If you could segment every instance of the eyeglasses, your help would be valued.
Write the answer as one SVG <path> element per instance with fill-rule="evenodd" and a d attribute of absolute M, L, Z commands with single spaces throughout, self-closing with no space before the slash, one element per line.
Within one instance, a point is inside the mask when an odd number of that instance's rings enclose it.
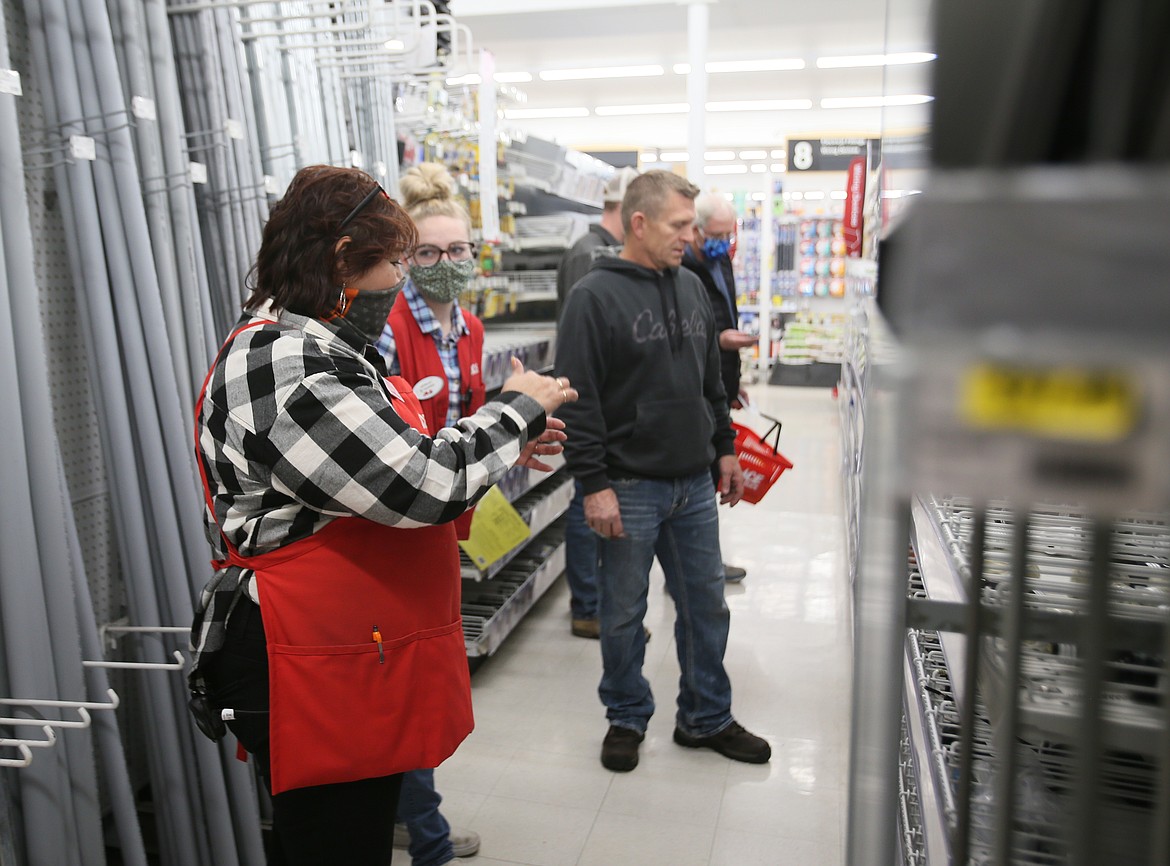
<path fill-rule="evenodd" d="M 458 242 L 450 245 L 445 250 L 432 245 L 422 245 L 416 248 L 411 257 L 416 265 L 427 269 L 437 264 L 445 254 L 451 262 L 461 263 L 473 258 L 476 252 L 476 244 L 468 242 Z"/>
<path fill-rule="evenodd" d="M 382 188 L 380 184 L 375 184 L 374 188 L 369 191 L 341 222 L 338 227 L 337 232 L 339 238 L 342 234 L 344 229 L 367 207 L 371 201 L 379 195 L 383 196 L 386 200 L 390 200 L 389 194 Z"/>

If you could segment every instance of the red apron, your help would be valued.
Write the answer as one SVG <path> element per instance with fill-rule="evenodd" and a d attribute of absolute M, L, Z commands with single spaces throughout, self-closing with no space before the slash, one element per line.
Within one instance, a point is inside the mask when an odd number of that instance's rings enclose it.
<path fill-rule="evenodd" d="M 227 540 L 230 563 L 255 570 L 269 663 L 271 779 L 272 794 L 295 788 L 362 779 L 439 766 L 473 729 L 468 666 L 460 616 L 461 581 L 455 530 L 449 525 L 400 530 L 354 516 L 334 519 L 315 535 L 266 554 L 243 558 Z M 393 376 L 389 391 L 393 408 L 407 423 L 426 433 L 419 404 L 405 381 Z M 198 459 L 207 501 L 212 504 L 202 458 Z M 195 414 L 199 419 L 206 381 Z"/>

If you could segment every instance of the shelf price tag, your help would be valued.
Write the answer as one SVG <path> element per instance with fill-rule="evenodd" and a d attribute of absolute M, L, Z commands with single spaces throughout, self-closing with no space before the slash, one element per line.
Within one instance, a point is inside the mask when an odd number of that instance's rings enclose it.
<path fill-rule="evenodd" d="M 1099 443 L 1117 442 L 1132 433 L 1140 414 L 1140 393 L 1129 377 L 1115 371 L 1082 369 L 1067 367 L 1045 368 L 976 363 L 963 376 L 960 393 L 960 413 L 964 421 L 977 429 L 1018 432 L 1051 439 Z"/>
<path fill-rule="evenodd" d="M 478 569 L 484 571 L 532 535 L 530 527 L 497 487 L 493 487 L 482 499 L 477 506 L 472 519 L 469 538 L 458 543 Z"/>

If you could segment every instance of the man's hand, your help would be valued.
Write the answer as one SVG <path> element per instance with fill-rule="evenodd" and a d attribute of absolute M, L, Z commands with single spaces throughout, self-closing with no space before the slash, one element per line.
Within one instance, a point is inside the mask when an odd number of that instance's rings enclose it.
<path fill-rule="evenodd" d="M 731 402 L 731 408 L 736 409 L 745 409 L 751 405 L 750 397 L 744 389 L 740 387 L 738 394 Z"/>
<path fill-rule="evenodd" d="M 612 487 L 584 496 L 584 505 L 585 521 L 588 527 L 603 538 L 612 539 L 625 537 L 621 517 L 619 503 L 615 492 Z M 740 485 L 742 489 L 742 477 Z"/>
<path fill-rule="evenodd" d="M 758 342 L 758 338 L 750 334 L 734 329 L 728 329 L 720 332 L 719 337 L 719 346 L 722 351 L 736 351 L 750 347 Z"/>
<path fill-rule="evenodd" d="M 742 499 L 744 491 L 744 483 L 742 471 L 736 455 L 726 455 L 719 458 L 718 462 L 720 474 L 719 488 L 720 498 L 720 504 L 734 506 Z"/>

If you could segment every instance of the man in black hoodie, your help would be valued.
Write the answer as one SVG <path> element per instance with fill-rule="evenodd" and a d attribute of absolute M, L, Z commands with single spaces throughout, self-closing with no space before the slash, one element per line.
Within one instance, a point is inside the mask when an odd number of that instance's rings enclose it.
<path fill-rule="evenodd" d="M 570 437 L 564 448 L 570 471 L 583 487 L 586 524 L 602 538 L 599 577 L 603 674 L 599 691 L 610 725 L 600 752 L 602 764 L 613 771 L 630 771 L 638 764 L 638 748 L 655 707 L 649 684 L 642 673 L 649 570 L 657 555 L 676 609 L 675 635 L 681 671 L 674 738 L 682 746 L 710 748 L 736 760 L 762 764 L 770 759 L 769 743 L 745 730 L 731 715 L 731 686 L 723 663 L 730 617 L 724 598 L 715 489 L 709 467 L 718 461 L 720 501 L 733 505 L 742 498 L 743 486 L 720 373 L 719 350 L 713 315 L 699 278 L 678 266 L 693 236 L 697 187 L 672 172 L 650 171 L 630 182 L 622 204 L 625 244 L 620 257 L 599 260 L 569 295 L 558 336 L 557 372 L 573 381 L 581 399 L 561 409 Z"/>
<path fill-rule="evenodd" d="M 734 275 L 730 257 L 731 238 L 735 231 L 737 218 L 735 211 L 725 198 L 713 193 L 704 193 L 696 199 L 696 232 L 684 255 L 682 266 L 696 274 L 702 282 L 712 307 L 720 353 L 721 376 L 729 406 L 740 409 L 740 350 L 752 346 L 757 338 L 738 329 L 739 320 Z M 746 576 L 746 569 L 724 563 L 724 578 L 729 582 L 741 582 Z"/>

